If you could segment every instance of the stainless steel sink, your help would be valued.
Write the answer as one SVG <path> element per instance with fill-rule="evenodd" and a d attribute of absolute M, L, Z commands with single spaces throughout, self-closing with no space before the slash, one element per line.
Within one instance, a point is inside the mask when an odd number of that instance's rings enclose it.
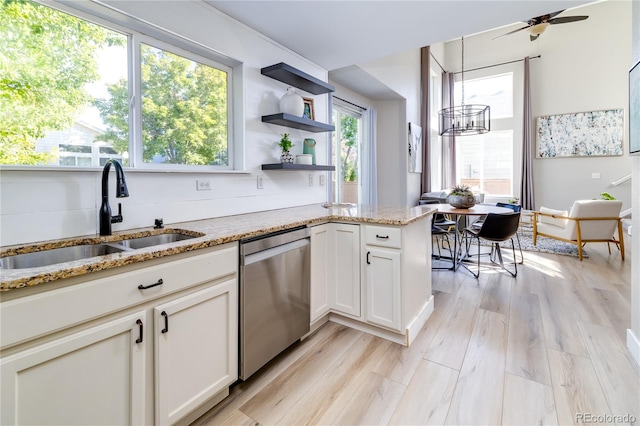
<path fill-rule="evenodd" d="M 61 263 L 121 252 L 126 250 L 126 247 L 119 247 L 114 244 L 104 244 L 89 244 L 58 248 L 29 253 L 13 255 L 0 258 L 0 268 L 5 269 L 21 269 L 46 266 Z"/>
<path fill-rule="evenodd" d="M 158 245 L 196 238 L 195 236 L 179 233 L 167 233 L 142 237 L 141 237 L 122 240 L 117 242 L 118 244 L 131 249 L 138 249 Z"/>

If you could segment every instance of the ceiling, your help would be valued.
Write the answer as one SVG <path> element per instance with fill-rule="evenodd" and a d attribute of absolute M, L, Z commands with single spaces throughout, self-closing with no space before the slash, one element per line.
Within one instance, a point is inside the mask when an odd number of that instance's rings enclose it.
<path fill-rule="evenodd" d="M 202 0 L 207 3 L 326 69 L 331 71 L 413 49 L 505 26 L 505 32 L 522 26 L 522 22 L 536 16 L 589 3 L 594 0 L 511 0 L 507 1 L 457 0 L 353 0 L 349 1 L 327 0 Z M 528 34 L 523 31 L 519 36 L 528 38 Z"/>

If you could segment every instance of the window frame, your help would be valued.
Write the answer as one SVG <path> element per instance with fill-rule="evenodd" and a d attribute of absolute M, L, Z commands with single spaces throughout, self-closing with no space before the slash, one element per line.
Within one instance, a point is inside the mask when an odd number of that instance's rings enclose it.
<path fill-rule="evenodd" d="M 130 104 L 129 115 L 129 153 L 130 165 L 125 168 L 133 172 L 225 173 L 245 173 L 244 144 L 244 107 L 242 101 L 244 94 L 242 84 L 244 71 L 242 62 L 223 55 L 207 46 L 119 11 L 107 5 L 92 2 L 59 1 L 47 0 L 30 0 L 34 2 L 126 36 L 128 61 L 127 72 Z M 141 87 L 140 83 L 141 63 L 140 47 L 141 42 L 193 61 L 224 71 L 227 75 L 227 166 L 212 165 L 154 164 L 142 162 L 142 133 L 140 100 Z M 80 171 L 101 171 L 102 167 L 88 166 L 33 165 L 1 164 L 3 170 Z"/>
<path fill-rule="evenodd" d="M 503 118 L 491 118 L 491 131 L 511 130 L 513 135 L 512 154 L 512 177 L 511 188 L 512 194 L 487 194 L 485 197 L 485 202 L 494 202 L 505 201 L 517 195 L 521 176 L 521 169 L 520 164 L 522 157 L 522 126 L 523 94 L 521 89 L 524 77 L 521 62 L 516 63 L 505 64 L 479 70 L 475 70 L 470 72 L 465 72 L 465 81 L 479 79 L 484 79 L 511 73 L 512 77 L 511 81 L 513 86 L 512 95 L 513 99 L 512 116 Z M 465 136 L 458 136 L 455 141 L 467 137 Z"/>

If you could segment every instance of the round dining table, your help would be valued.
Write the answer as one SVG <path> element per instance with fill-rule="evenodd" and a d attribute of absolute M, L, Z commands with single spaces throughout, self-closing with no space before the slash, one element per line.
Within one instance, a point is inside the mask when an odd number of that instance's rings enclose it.
<path fill-rule="evenodd" d="M 490 213 L 499 214 L 509 214 L 513 213 L 513 209 L 487 204 L 477 204 L 469 208 L 457 208 L 447 204 L 429 204 L 430 207 L 436 207 L 439 214 L 456 215 L 455 221 L 454 240 L 454 246 L 452 262 L 452 268 L 447 268 L 455 271 L 467 255 L 466 249 L 464 255 L 462 252 L 462 246 L 460 225 L 461 217 L 464 217 L 464 221 L 463 228 L 467 226 L 468 216 L 479 216 L 486 215 Z"/>

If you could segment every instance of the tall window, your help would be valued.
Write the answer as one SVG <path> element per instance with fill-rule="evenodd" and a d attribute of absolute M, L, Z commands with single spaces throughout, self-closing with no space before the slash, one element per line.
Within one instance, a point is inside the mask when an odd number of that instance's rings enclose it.
<path fill-rule="evenodd" d="M 0 3 L 0 98 L 0 164 L 98 167 L 111 158 L 119 158 L 126 166 L 165 168 L 227 168 L 231 165 L 230 102 L 231 69 L 208 58 L 181 49 L 131 30 L 104 22 L 99 24 L 26 0 Z"/>
<path fill-rule="evenodd" d="M 479 135 L 456 137 L 456 174 L 458 183 L 466 184 L 487 195 L 494 196 L 509 196 L 513 195 L 514 140 L 513 73 L 507 73 L 464 81 L 465 97 L 465 104 L 483 104 L 491 106 L 491 132 Z M 457 106 L 461 101 L 461 82 L 456 82 L 454 90 Z"/>
<path fill-rule="evenodd" d="M 333 174 L 333 200 L 337 202 L 354 203 L 358 203 L 361 198 L 360 193 L 361 175 L 360 152 L 362 137 L 362 116 L 360 112 L 353 111 L 339 105 L 334 104 L 333 115 L 333 123 L 336 129 L 333 134 L 332 143 L 332 164 L 337 168 Z"/>

